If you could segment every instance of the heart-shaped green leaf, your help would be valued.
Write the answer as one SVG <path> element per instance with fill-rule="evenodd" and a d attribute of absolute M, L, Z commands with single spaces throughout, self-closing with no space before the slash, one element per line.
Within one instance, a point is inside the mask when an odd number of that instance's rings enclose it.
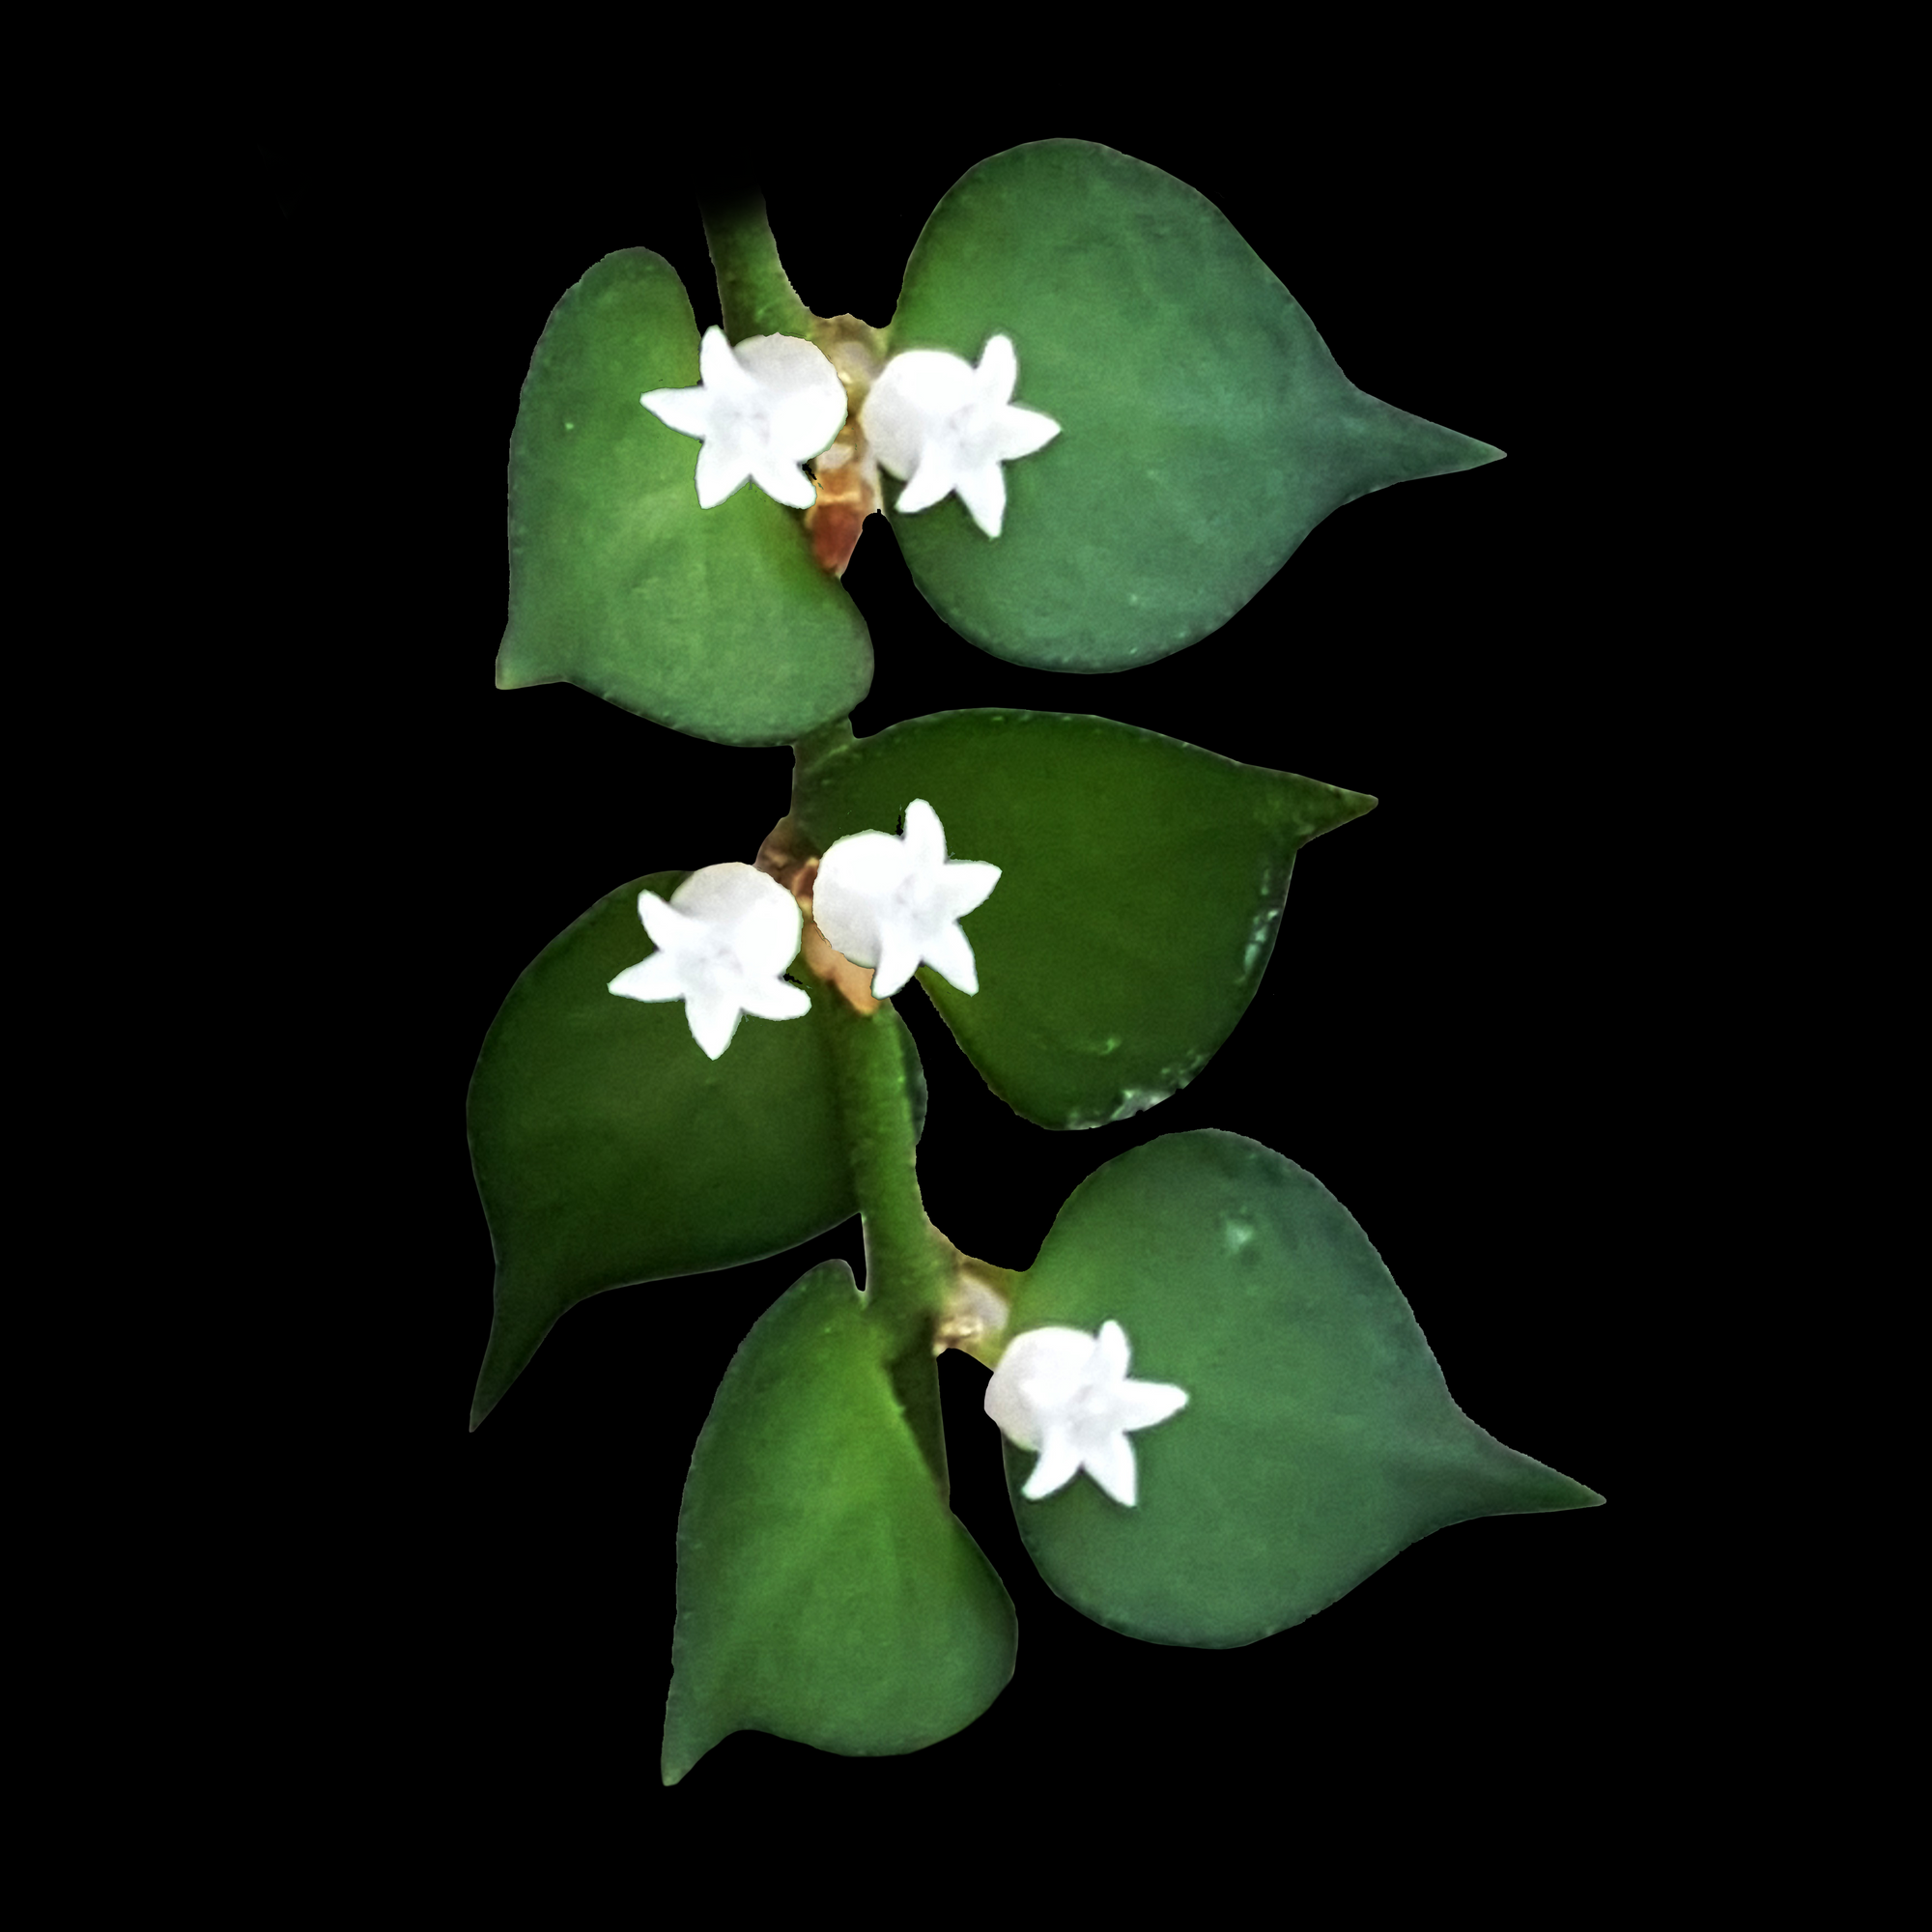
<path fill-rule="evenodd" d="M 1273 949 L 1294 854 L 1309 839 L 1372 809 L 1374 799 L 1294 775 L 1243 764 L 1146 730 L 1088 716 L 974 710 L 919 718 L 835 749 L 798 774 L 792 815 L 815 850 L 866 829 L 897 833 L 908 803 L 923 797 L 937 811 L 951 859 L 992 862 L 1002 874 L 988 900 L 959 923 L 974 952 L 980 991 L 968 996 L 923 966 L 919 979 L 986 1083 L 1025 1119 L 1055 1129 L 1099 1125 L 1146 1109 L 1188 1083 L 1226 1039 L 1256 990 Z"/>
<path fill-rule="evenodd" d="M 1220 628 L 1262 588 L 1320 520 L 1353 497 L 1396 482 L 1469 469 L 1503 452 L 1367 396 L 1346 379 L 1301 306 L 1211 202 L 1166 172 L 1093 142 L 1054 139 L 1011 149 L 972 169 L 941 201 L 915 246 L 888 336 L 892 351 L 942 349 L 977 365 L 991 335 L 1009 336 L 1018 359 L 1013 403 L 1053 418 L 1061 433 L 1040 450 L 1003 466 L 1008 500 L 1002 535 L 987 539 L 954 495 L 912 515 L 896 514 L 897 487 L 887 487 L 886 511 L 918 586 L 946 622 L 991 654 L 1037 668 L 1115 670 L 1163 658 Z"/>
<path fill-rule="evenodd" d="M 1011 1677 L 1017 1646 L 1012 1601 L 991 1565 L 949 1507 L 943 1477 L 909 1425 L 886 1324 L 869 1321 L 847 1264 L 832 1260 L 805 1274 L 760 1320 L 729 1364 L 693 1456 L 678 1524 L 677 1610 L 662 1758 L 663 1781 L 675 1784 L 704 1753 L 733 1730 L 755 1729 L 847 1756 L 908 1753 L 954 1734 L 982 1714 Z M 921 1339 L 914 1368 L 932 1382 L 923 1409 L 936 1414 L 939 1400 L 929 1346 Z"/>
<path fill-rule="evenodd" d="M 508 689 L 566 679 L 640 716 L 710 742 L 755 747 L 794 742 L 817 724 L 847 716 L 869 689 L 872 660 L 867 626 L 839 582 L 817 568 L 799 516 L 749 482 L 713 509 L 699 509 L 695 481 L 699 441 L 673 430 L 641 407 L 643 393 L 699 384 L 699 341 L 689 298 L 670 264 L 646 249 L 625 249 L 605 257 L 563 296 L 539 341 L 524 388 L 510 451 L 510 615 L 497 662 L 497 684 Z"/>
<path fill-rule="evenodd" d="M 1407 1303 L 1359 1224 L 1311 1174 L 1265 1147 L 1234 1133 L 1207 1130 L 1166 1136 L 1110 1161 L 1071 1194 L 1015 1293 L 1009 1333 L 1058 1325 L 1096 1334 L 1107 1320 L 1120 1321 L 1130 1347 L 1129 1378 L 1183 1387 L 1188 1403 L 1165 1421 L 1129 1435 L 1139 1476 L 1135 1505 L 1119 1504 L 1084 1472 L 1037 1501 L 1020 1494 L 1037 1462 L 1033 1452 L 1004 1441 L 1007 1475 L 1023 1542 L 1054 1593 L 1104 1626 L 1152 1642 L 1216 1648 L 1245 1645 L 1312 1616 L 1427 1533 L 1477 1516 L 1579 1508 L 1604 1501 L 1596 1492 L 1497 1441 L 1460 1411 Z"/>
<path fill-rule="evenodd" d="M 472 1429 L 504 1394 L 559 1316 L 580 1299 L 615 1286 L 730 1266 L 793 1247 L 851 1216 L 857 1206 L 838 1126 L 823 1025 L 812 1015 L 778 1022 L 746 1015 L 720 1060 L 710 1061 L 693 1037 L 682 1001 L 642 1003 L 610 993 L 610 980 L 655 951 L 638 914 L 639 893 L 646 888 L 668 899 L 688 874 L 676 871 L 642 876 L 606 896 L 550 944 L 517 980 L 488 1032 L 469 1092 L 469 1130 L 473 1168 L 496 1251 L 495 1316 L 471 1412 Z M 926 1090 L 911 1035 L 894 1013 L 906 1061 L 916 1136 L 923 1127 Z"/>

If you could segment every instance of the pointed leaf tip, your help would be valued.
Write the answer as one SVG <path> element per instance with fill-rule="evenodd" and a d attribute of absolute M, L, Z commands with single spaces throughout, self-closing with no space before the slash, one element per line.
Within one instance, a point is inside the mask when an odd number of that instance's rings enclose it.
<path fill-rule="evenodd" d="M 678 1523 L 677 1603 L 661 1758 L 663 1779 L 673 1783 L 719 1743 L 738 1730 L 758 1730 L 846 1756 L 908 1753 L 954 1734 L 982 1715 L 1011 1677 L 1017 1634 L 1010 1595 L 944 1497 L 909 1419 L 879 1325 L 868 1321 L 849 1264 L 836 1259 L 806 1273 L 762 1316 L 729 1364 L 691 1459 Z M 919 1362 L 935 1416 L 939 1394 L 931 1356 Z"/>
<path fill-rule="evenodd" d="M 808 774 L 797 809 L 801 827 L 820 852 L 867 829 L 896 824 L 911 799 L 924 799 L 944 826 L 948 854 L 1000 867 L 998 888 L 959 923 L 973 954 L 979 989 L 971 993 L 928 968 L 919 981 L 993 1091 L 1024 1119 L 1057 1130 L 1096 1126 L 1147 1109 L 1192 1080 L 1234 1030 L 1272 954 L 1296 850 L 1319 833 L 1365 812 L 1375 800 L 1322 781 L 1237 762 L 1155 733 L 1089 716 L 987 710 L 942 713 L 887 728 Z M 1122 891 L 1121 853 L 1134 854 L 1132 891 Z"/>
<path fill-rule="evenodd" d="M 1214 1649 L 1243 1646 L 1315 1616 L 1420 1538 L 1473 1518 L 1583 1508 L 1604 1500 L 1591 1489 L 1492 1436 L 1456 1404 L 1412 1310 L 1362 1227 L 1314 1176 L 1260 1143 L 1211 1128 L 1165 1136 L 1118 1157 L 1093 1174 L 1063 1206 L 1012 1307 L 1014 1330 L 1092 1329 L 1113 1319 L 1132 1337 L 1134 1372 L 1188 1390 L 1188 1404 L 1171 1422 L 1135 1439 L 1138 1495 L 1128 1510 L 1084 1478 L 1036 1501 L 1025 1489 L 1035 1457 L 1009 1439 L 1003 1452 L 1022 1544 L 1056 1595 L 1103 1626 L 1142 1640 Z"/>
<path fill-rule="evenodd" d="M 952 495 L 937 500 L 909 486 L 890 521 L 916 585 L 944 619 L 978 647 L 1014 663 L 1060 671 L 1113 671 L 1159 660 L 1217 631 L 1258 595 L 1324 517 L 1372 491 L 1496 460 L 1500 450 L 1360 392 L 1278 274 L 1201 191 L 1153 165 L 1092 141 L 1050 139 L 1019 145 L 976 166 L 948 191 L 918 239 L 888 332 L 895 358 L 919 353 L 968 367 L 997 339 L 1017 368 L 1010 406 L 1057 425 L 1060 433 L 1034 453 L 996 470 L 1005 507 L 989 521 Z"/>
<path fill-rule="evenodd" d="M 708 509 L 699 486 L 716 442 L 696 442 L 643 404 L 645 397 L 704 387 L 702 352 L 689 298 L 670 263 L 645 249 L 622 249 L 602 259 L 563 296 L 535 347 L 511 440 L 509 482 L 509 601 L 497 669 L 498 689 L 564 680 L 637 715 L 710 743 L 778 746 L 852 710 L 870 687 L 870 637 L 849 594 L 818 566 L 796 514 L 747 477 Z M 796 471 L 796 488 L 810 501 L 809 480 Z M 771 652 L 772 636 L 784 636 L 784 651 Z"/>
<path fill-rule="evenodd" d="M 716 1062 L 696 1041 L 681 1000 L 643 1003 L 611 995 L 611 980 L 655 952 L 640 921 L 643 895 L 672 900 L 690 873 L 643 874 L 605 896 L 547 947 L 516 981 L 486 1036 L 471 1083 L 468 1118 L 473 1173 L 497 1258 L 492 1322 L 470 1407 L 473 1429 L 516 1382 L 556 1320 L 588 1294 L 736 1265 L 782 1251 L 839 1224 L 857 1208 L 816 1029 L 749 1016 Z M 923 1126 L 926 1089 L 910 1030 L 894 1014 L 917 1131 Z M 784 1172 L 788 1185 L 739 1199 L 736 1185 L 746 1167 Z"/>

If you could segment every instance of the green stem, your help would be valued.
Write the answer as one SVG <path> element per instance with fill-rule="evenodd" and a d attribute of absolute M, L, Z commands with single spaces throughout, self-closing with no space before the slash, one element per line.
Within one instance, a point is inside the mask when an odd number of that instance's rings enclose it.
<path fill-rule="evenodd" d="M 793 745 L 794 766 L 789 811 L 794 820 L 804 824 L 811 815 L 811 809 L 829 767 L 857 741 L 848 717 L 834 721 L 810 732 Z"/>
<path fill-rule="evenodd" d="M 944 1501 L 950 1499 L 950 1480 L 935 1360 L 935 1337 L 952 1282 L 945 1247 L 924 1212 L 916 1176 L 912 1101 L 902 1040 L 903 1028 L 888 1003 L 862 1016 L 832 986 L 809 975 L 814 1023 L 822 1027 L 832 1059 L 837 1107 L 861 1214 L 865 1255 L 866 1317 L 878 1327 L 882 1361 L 903 1418 Z"/>
<path fill-rule="evenodd" d="M 917 1180 L 912 1100 L 898 1021 L 889 1004 L 862 1016 L 830 985 L 813 979 L 810 988 L 832 1061 L 837 1105 L 862 1220 L 868 1315 L 891 1328 L 895 1345 L 916 1343 L 930 1356 L 935 1326 L 944 1313 L 951 1284 L 944 1255 L 925 1213 Z"/>
<path fill-rule="evenodd" d="M 699 206 L 708 244 L 718 278 L 724 335 L 734 345 L 749 336 L 780 334 L 810 338 L 813 322 L 783 271 L 761 194 L 750 186 L 714 183 L 699 193 Z"/>

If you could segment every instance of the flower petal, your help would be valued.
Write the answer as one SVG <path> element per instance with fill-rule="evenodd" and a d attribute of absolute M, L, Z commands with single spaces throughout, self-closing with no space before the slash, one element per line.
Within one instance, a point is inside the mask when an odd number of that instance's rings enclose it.
<path fill-rule="evenodd" d="M 901 492 L 895 507 L 896 513 L 915 514 L 940 501 L 956 488 L 957 480 L 952 450 L 949 447 L 934 443 L 923 446 L 914 474 Z"/>
<path fill-rule="evenodd" d="M 672 955 L 660 950 L 640 962 L 625 969 L 610 981 L 608 990 L 614 994 L 644 1002 L 664 1001 L 681 998 L 684 991 L 682 976 Z"/>
<path fill-rule="evenodd" d="M 978 370 L 977 393 L 981 400 L 1000 406 L 1007 405 L 1010 400 L 1017 378 L 1017 355 L 1009 338 L 1004 334 L 995 334 L 988 339 L 983 349 Z"/>
<path fill-rule="evenodd" d="M 801 1017 L 810 1008 L 808 995 L 778 977 L 797 954 L 803 921 L 795 900 L 776 880 L 742 862 L 729 862 L 693 871 L 676 889 L 668 902 L 649 891 L 639 892 L 639 915 L 658 951 L 608 982 L 612 994 L 649 1000 L 683 998 L 693 1037 L 711 1059 L 722 1056 L 745 1011 L 775 1019 Z"/>
<path fill-rule="evenodd" d="M 1185 1389 L 1167 1383 L 1127 1381 L 1115 1393 L 1114 1413 L 1122 1431 L 1133 1431 L 1151 1427 L 1166 1420 L 1186 1405 L 1189 1396 Z"/>
<path fill-rule="evenodd" d="M 1065 1400 L 1076 1381 L 1081 1367 L 1092 1355 L 1093 1336 L 1062 1325 L 1027 1330 L 1011 1338 L 988 1384 L 984 1404 L 986 1413 L 1021 1447 L 1036 1448 L 1040 1440 L 1037 1407 L 1042 1401 L 1056 1405 Z"/>
<path fill-rule="evenodd" d="M 639 893 L 639 907 L 640 921 L 654 945 L 661 949 L 672 949 L 690 942 L 697 924 L 687 912 L 647 890 Z"/>
<path fill-rule="evenodd" d="M 1060 425 L 1042 412 L 1009 405 L 1001 412 L 995 431 L 997 458 L 1002 463 L 1018 459 L 1036 452 L 1060 433 Z"/>
<path fill-rule="evenodd" d="M 961 992 L 975 996 L 978 991 L 976 963 L 970 943 L 957 924 L 950 923 L 934 929 L 925 939 L 922 949 L 922 959 Z"/>
<path fill-rule="evenodd" d="M 689 436 L 703 437 L 709 433 L 715 407 L 702 386 L 683 389 L 659 389 L 640 396 L 641 405 L 672 429 Z"/>
<path fill-rule="evenodd" d="M 810 1011 L 810 998 L 804 989 L 780 980 L 750 980 L 742 989 L 739 998 L 744 1011 L 769 1020 L 781 1020 L 803 1016 Z"/>
<path fill-rule="evenodd" d="M 1123 1434 L 1114 1434 L 1096 1448 L 1090 1450 L 1083 1458 L 1084 1466 L 1102 1490 L 1116 1501 L 1127 1507 L 1135 1506 L 1137 1498 L 1137 1465 L 1133 1448 Z"/>
<path fill-rule="evenodd" d="M 759 906 L 789 902 L 790 896 L 773 877 L 743 862 L 724 862 L 692 871 L 672 894 L 671 907 L 705 924 L 732 924 Z"/>
<path fill-rule="evenodd" d="M 903 476 L 914 463 L 930 424 L 970 404 L 976 392 L 976 373 L 964 359 L 945 351 L 912 350 L 892 356 L 869 389 L 862 413 L 862 424 L 868 443 L 891 472 Z"/>
<path fill-rule="evenodd" d="M 1054 1435 L 1046 1440 L 1038 1460 L 1021 1492 L 1029 1499 L 1037 1500 L 1061 1489 L 1078 1473 L 1082 1463 L 1080 1453 L 1065 1436 Z"/>
<path fill-rule="evenodd" d="M 943 826 L 933 807 L 924 798 L 915 798 L 905 808 L 901 842 L 911 864 L 922 868 L 935 868 L 946 862 L 946 849 Z"/>
<path fill-rule="evenodd" d="M 824 450 L 836 438 L 846 417 L 845 394 L 835 368 L 813 342 L 779 335 L 748 338 L 734 348 L 714 324 L 700 341 L 701 384 L 696 389 L 651 391 L 639 400 L 672 429 L 703 439 L 695 478 L 700 508 L 714 508 L 751 478 L 768 495 L 794 508 L 808 508 L 815 499 L 815 488 L 798 465 Z"/>
<path fill-rule="evenodd" d="M 696 461 L 696 496 L 701 509 L 712 509 L 735 493 L 751 475 L 750 467 L 738 453 L 735 446 L 714 436 L 703 442 Z"/>
<path fill-rule="evenodd" d="M 741 1009 L 733 994 L 721 988 L 709 986 L 694 989 L 686 995 L 685 1008 L 688 1023 L 696 1041 L 711 1060 L 718 1060 L 728 1045 L 739 1024 Z"/>
<path fill-rule="evenodd" d="M 751 477 L 765 494 L 786 506 L 798 509 L 809 509 L 816 500 L 815 485 L 796 463 L 766 454 L 753 461 L 750 471 Z"/>
<path fill-rule="evenodd" d="M 700 342 L 700 373 L 703 385 L 728 404 L 750 404 L 757 399 L 760 385 L 744 367 L 718 325 L 712 325 L 705 330 Z"/>
<path fill-rule="evenodd" d="M 1000 877 L 1000 868 L 982 862 L 948 862 L 943 825 L 929 802 L 922 798 L 907 805 L 902 837 L 867 831 L 838 839 L 824 853 L 813 894 L 814 916 L 830 943 L 856 963 L 875 965 L 874 997 L 891 998 L 925 962 L 969 995 L 978 991 L 974 953 L 957 922 L 959 913 L 982 903 Z"/>
<path fill-rule="evenodd" d="M 780 446 L 801 445 L 800 460 L 816 454 L 836 439 L 845 420 L 846 405 L 845 389 L 829 358 L 813 343 L 799 337 L 773 334 L 747 338 L 736 347 L 736 359 L 755 384 L 760 402 L 779 430 Z"/>
<path fill-rule="evenodd" d="M 1002 868 L 987 862 L 968 861 L 950 861 L 937 882 L 934 900 L 948 919 L 956 921 L 979 907 L 989 897 L 1001 875 Z"/>
<path fill-rule="evenodd" d="M 872 980 L 872 997 L 883 1000 L 893 997 L 911 980 L 922 961 L 922 948 L 918 937 L 903 926 L 885 925 L 881 929 L 880 956 Z"/>
<path fill-rule="evenodd" d="M 1138 1492 L 1137 1463 L 1127 1433 L 1164 1420 L 1187 1403 L 1186 1392 L 1174 1385 L 1129 1381 L 1130 1349 L 1122 1324 L 1109 1319 L 1095 1334 L 1055 1325 L 1013 1336 L 994 1372 L 985 1396 L 985 1411 L 1016 1446 L 1040 1449 L 1039 1461 L 1021 1493 L 1036 1501 L 1070 1480 L 1069 1463 L 1086 1469 L 1100 1489 L 1125 1507 L 1134 1507 Z"/>
<path fill-rule="evenodd" d="M 975 523 L 988 538 L 998 538 L 1002 532 L 1007 495 L 1003 472 L 996 462 L 988 462 L 983 467 L 962 471 L 955 477 L 952 488 Z"/>
<path fill-rule="evenodd" d="M 749 975 L 759 980 L 782 973 L 799 954 L 804 920 L 796 900 L 773 880 L 774 893 L 747 905 L 732 923 L 731 931 L 736 953 Z"/>
<path fill-rule="evenodd" d="M 813 918 L 832 946 L 857 964 L 875 965 L 880 961 L 880 909 L 894 899 L 907 877 L 902 842 L 891 834 L 873 831 L 848 836 L 835 841 L 822 856 L 812 891 Z"/>

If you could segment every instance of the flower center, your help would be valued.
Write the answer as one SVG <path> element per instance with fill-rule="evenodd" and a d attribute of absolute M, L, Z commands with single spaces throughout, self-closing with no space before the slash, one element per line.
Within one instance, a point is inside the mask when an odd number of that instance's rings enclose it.
<path fill-rule="evenodd" d="M 693 949 L 695 956 L 694 962 L 706 977 L 715 982 L 734 983 L 743 977 L 730 932 L 714 930 L 703 935 L 698 945 Z"/>
<path fill-rule="evenodd" d="M 949 431 L 961 459 L 969 467 L 981 467 L 994 460 L 995 409 L 982 401 L 976 400 L 953 412 L 948 420 Z"/>

